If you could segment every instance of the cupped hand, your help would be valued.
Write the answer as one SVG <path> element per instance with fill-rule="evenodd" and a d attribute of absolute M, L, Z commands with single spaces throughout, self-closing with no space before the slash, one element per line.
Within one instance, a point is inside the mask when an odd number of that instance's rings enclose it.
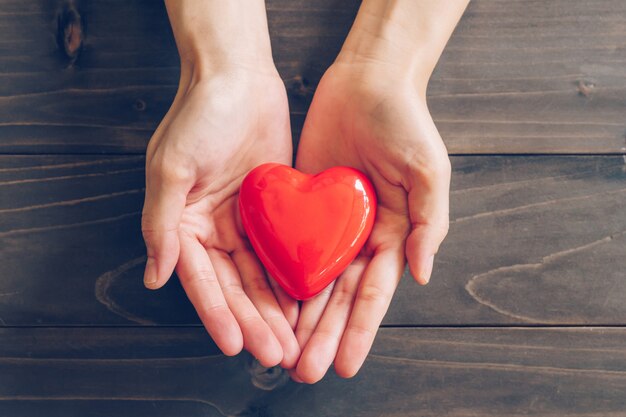
<path fill-rule="evenodd" d="M 317 89 L 303 129 L 297 155 L 296 167 L 306 173 L 317 173 L 332 166 L 345 165 L 360 169 L 372 180 L 378 196 L 378 209 L 374 227 L 369 239 L 360 254 L 331 287 L 302 305 L 295 333 L 302 351 L 297 368 L 290 373 L 295 380 L 311 383 L 320 380 L 333 362 L 337 375 L 350 378 L 360 369 L 370 349 L 377 331 L 408 261 L 411 273 L 418 283 L 427 284 L 433 267 L 433 258 L 448 230 L 450 164 L 446 149 L 429 113 L 423 88 L 401 73 L 394 73 L 394 67 L 370 62 L 366 64 L 337 62 L 326 72 Z"/>
<path fill-rule="evenodd" d="M 183 66 L 179 90 L 174 102 L 149 143 L 146 164 L 146 195 L 142 221 L 142 229 L 148 252 L 144 281 L 147 288 L 156 289 L 164 285 L 175 269 L 188 296 L 207 330 L 221 350 L 228 355 L 236 355 L 243 348 L 249 351 L 265 366 L 281 365 L 289 369 L 295 365 L 300 352 L 293 330 L 298 317 L 298 304 L 268 280 L 246 237 L 240 221 L 237 202 L 240 183 L 249 170 L 264 162 L 276 162 L 291 165 L 292 153 L 288 107 L 284 85 L 275 70 L 223 68 L 211 76 L 203 77 Z"/>

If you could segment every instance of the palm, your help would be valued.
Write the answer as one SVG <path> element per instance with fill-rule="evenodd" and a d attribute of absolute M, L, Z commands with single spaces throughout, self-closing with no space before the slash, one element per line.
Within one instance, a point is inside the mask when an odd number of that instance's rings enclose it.
<path fill-rule="evenodd" d="M 433 180 L 432 172 L 440 172 L 438 165 L 447 155 L 424 101 L 415 93 L 403 86 L 378 85 L 360 80 L 353 70 L 335 64 L 325 75 L 317 89 L 302 134 L 295 165 L 304 172 L 315 173 L 336 165 L 347 165 L 363 171 L 373 182 L 378 198 L 378 209 L 374 228 L 363 250 L 331 288 L 303 304 L 296 332 L 303 353 L 294 376 L 312 382 L 320 379 L 334 358 L 336 372 L 344 376 L 354 375 L 364 359 L 404 269 L 406 258 L 419 248 L 428 237 L 424 231 L 430 228 L 429 222 L 437 219 L 427 216 L 424 207 L 430 205 L 431 190 L 448 193 L 444 162 L 440 179 Z M 422 279 L 421 270 L 425 261 L 413 255 L 408 258 L 416 279 Z"/>
<path fill-rule="evenodd" d="M 160 197 L 170 213 L 180 213 L 177 223 L 169 228 L 177 239 L 170 239 L 170 249 L 163 251 L 172 261 L 188 296 L 210 334 L 226 354 L 236 354 L 243 347 L 252 352 L 267 367 L 281 362 L 284 366 L 293 366 L 299 352 L 290 324 L 297 320 L 297 304 L 278 289 L 272 289 L 259 262 L 251 248 L 239 221 L 238 192 L 241 181 L 248 171 L 265 162 L 291 163 L 291 144 L 287 104 L 283 84 L 279 78 L 247 74 L 243 77 L 230 76 L 199 85 L 178 96 L 151 141 L 147 157 L 147 169 L 156 173 L 147 176 L 149 188 L 161 187 L 171 192 L 168 197 L 164 190 Z M 144 213 L 144 234 L 150 237 L 150 216 Z M 146 205 L 150 203 L 148 194 Z"/>
<path fill-rule="evenodd" d="M 284 121 L 286 109 L 260 116 L 255 114 L 258 109 L 238 108 L 239 116 L 234 120 L 218 125 L 208 122 L 201 126 L 194 127 L 194 131 L 203 133 L 204 146 L 193 155 L 200 168 L 194 184 L 189 193 L 181 221 L 181 229 L 195 236 L 207 249 L 218 250 L 228 254 L 240 249 L 248 247 L 248 241 L 239 219 L 238 202 L 238 190 L 243 177 L 254 167 L 267 162 L 291 163 L 291 147 L 289 127 Z M 241 129 L 249 120 L 262 120 L 263 124 Z M 215 113 L 203 102 L 202 111 L 215 117 Z M 212 139 L 217 137 L 221 138 L 220 142 Z"/>

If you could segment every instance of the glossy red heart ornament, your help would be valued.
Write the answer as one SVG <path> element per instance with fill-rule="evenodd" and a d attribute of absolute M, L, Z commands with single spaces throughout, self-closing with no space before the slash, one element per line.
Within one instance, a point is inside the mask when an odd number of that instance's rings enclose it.
<path fill-rule="evenodd" d="M 288 166 L 269 162 L 254 169 L 243 180 L 239 196 L 239 206 L 243 225 L 255 251 L 269 273 L 291 297 L 300 300 L 311 298 L 327 286 L 351 263 L 365 243 L 373 227 L 376 209 L 376 198 L 373 186 L 364 174 L 355 169 L 344 167 L 331 168 L 315 176 L 304 174 Z"/>

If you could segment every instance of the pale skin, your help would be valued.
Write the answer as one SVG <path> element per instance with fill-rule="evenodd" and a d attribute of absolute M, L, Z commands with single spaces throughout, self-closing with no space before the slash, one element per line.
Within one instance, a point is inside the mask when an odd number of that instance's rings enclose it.
<path fill-rule="evenodd" d="M 317 383 L 332 365 L 341 377 L 353 377 L 362 366 L 407 262 L 414 280 L 423 285 L 430 280 L 434 256 L 447 233 L 450 165 L 445 147 L 427 108 L 426 93 L 428 79 L 469 0 L 364 0 L 349 35 L 335 63 L 328 70 L 318 86 L 304 125 L 295 167 L 310 174 L 338 165 L 354 166 L 368 175 L 376 188 L 379 204 L 374 230 L 360 254 L 332 286 L 300 306 L 267 278 L 244 233 L 236 206 L 240 181 L 251 168 L 266 162 L 292 163 L 288 105 L 284 86 L 273 64 L 263 0 L 175 0 L 165 1 L 181 58 L 181 82 L 172 106 L 149 143 L 146 166 L 146 199 L 141 223 L 149 254 L 144 279 L 147 288 L 156 289 L 164 285 L 174 270 L 210 335 L 226 355 L 234 355 L 246 348 L 265 366 L 282 365 L 297 382 Z"/>

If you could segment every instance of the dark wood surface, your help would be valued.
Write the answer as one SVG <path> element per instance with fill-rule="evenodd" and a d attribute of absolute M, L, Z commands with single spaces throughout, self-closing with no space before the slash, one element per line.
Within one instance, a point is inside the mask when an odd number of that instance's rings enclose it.
<path fill-rule="evenodd" d="M 525 1 L 479 0 L 472 2 L 443 55 L 429 87 L 429 103 L 438 126 L 451 153 L 624 153 L 626 146 L 626 3 L 622 0 L 544 0 Z M 178 81 L 178 58 L 162 1 L 144 0 L 78 0 L 71 2 L 47 0 L 1 0 L 0 5 L 0 109 L 0 151 L 30 153 L 142 153 L 151 134 L 171 103 Z M 340 48 L 358 8 L 358 0 L 270 0 L 267 7 L 276 63 L 289 91 L 295 142 L 317 82 Z M 70 51 L 58 37 L 73 20 L 65 17 L 80 15 L 82 48 Z M 68 9 L 61 6 L 67 3 L 75 5 Z"/>
<path fill-rule="evenodd" d="M 545 416 L 626 417 L 626 19 L 624 0 L 473 0 L 444 53 L 429 86 L 429 107 L 453 157 L 450 234 L 438 255 L 431 284 L 420 288 L 406 273 L 364 368 L 353 380 L 341 380 L 332 373 L 314 387 L 294 384 L 280 368 L 263 369 L 248 354 L 226 359 L 206 334 L 175 277 L 162 291 L 146 291 L 141 283 L 145 252 L 140 231 L 146 143 L 171 102 L 178 84 L 178 58 L 162 0 L 0 0 L 0 417 L 143 416 L 373 416 Z M 318 81 L 339 50 L 358 8 L 359 0 L 266 0 L 275 61 L 288 89 L 295 144 Z"/>
<path fill-rule="evenodd" d="M 452 157 L 454 170 L 451 198 L 451 231 L 436 262 L 432 283 L 425 287 L 417 286 L 407 274 L 384 322 L 389 325 L 514 324 L 626 324 L 626 213 L 626 167 L 622 156 L 539 156 L 531 157 L 501 156 Z M 3 278 L 0 282 L 0 320 L 7 325 L 86 325 L 187 324 L 199 322 L 176 279 L 158 292 L 146 291 L 141 283 L 145 251 L 140 231 L 140 213 L 143 200 L 143 156 L 0 156 L 0 262 Z"/>
<path fill-rule="evenodd" d="M 151 329 L 64 329 L 0 329 L 0 338 L 7 343 L 0 344 L 0 415 L 16 417 L 37 416 L 209 416 L 421 416 L 495 417 L 510 416 L 623 416 L 626 409 L 626 331 L 622 329 L 592 328 L 561 329 L 382 329 L 362 370 L 353 380 L 340 380 L 331 371 L 323 381 L 313 386 L 292 383 L 280 369 L 259 369 L 247 355 L 229 359 L 219 354 L 201 328 Z"/>

